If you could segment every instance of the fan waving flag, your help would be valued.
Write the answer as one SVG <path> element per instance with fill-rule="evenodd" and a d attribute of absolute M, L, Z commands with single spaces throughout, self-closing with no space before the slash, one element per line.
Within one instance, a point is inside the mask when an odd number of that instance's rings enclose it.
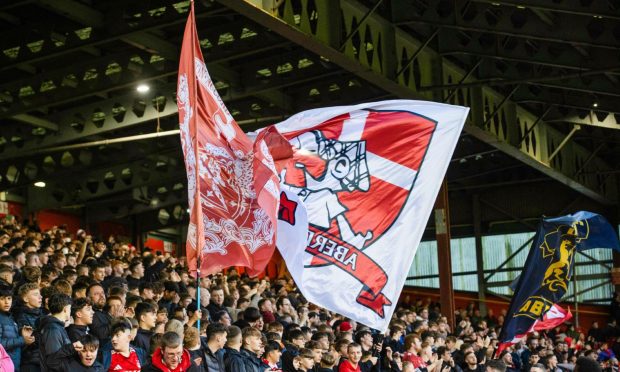
<path fill-rule="evenodd" d="M 379 330 L 386 330 L 405 281 L 468 112 L 468 108 L 429 102 L 394 100 L 353 106 L 316 109 L 300 113 L 274 126 L 293 145 L 294 155 L 280 174 L 281 188 L 278 228 L 278 247 L 297 285 L 308 300 Z"/>
<path fill-rule="evenodd" d="M 557 304 L 567 291 L 574 271 L 575 256 L 578 252 L 595 248 L 606 248 L 620 251 L 620 244 L 615 230 L 603 216 L 585 211 L 581 211 L 572 215 L 543 219 L 539 226 L 513 296 L 499 339 L 498 354 L 507 347 L 517 342 L 539 326 L 543 318 L 543 324 L 552 324 L 551 318 L 561 322 L 562 317 L 567 319 L 571 312 L 559 311 Z"/>
<path fill-rule="evenodd" d="M 190 221 L 186 249 L 187 260 L 191 272 L 195 273 L 199 261 L 202 275 L 208 275 L 230 266 L 246 266 L 250 275 L 256 275 L 264 269 L 275 248 L 277 212 L 279 197 L 278 175 L 264 136 L 274 134 L 267 131 L 253 143 L 239 127 L 225 106 L 217 91 L 204 63 L 197 35 L 192 1 L 183 39 L 178 78 L 177 101 L 179 112 L 181 139 L 188 181 L 188 198 L 190 209 Z"/>

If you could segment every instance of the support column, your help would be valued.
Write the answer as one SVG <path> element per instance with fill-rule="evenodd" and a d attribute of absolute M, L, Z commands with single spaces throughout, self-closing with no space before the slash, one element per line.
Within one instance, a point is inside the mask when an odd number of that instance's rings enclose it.
<path fill-rule="evenodd" d="M 438 254 L 439 282 L 441 313 L 446 316 L 451 329 L 454 329 L 455 323 L 455 308 L 452 276 L 450 242 L 451 237 L 450 233 L 449 204 L 447 182 L 445 178 L 435 204 L 435 224 Z"/>
<path fill-rule="evenodd" d="M 486 282 L 484 276 L 484 266 L 481 225 L 481 212 L 479 195 L 475 194 L 472 201 L 472 205 L 474 228 L 476 256 L 477 277 L 479 304 L 479 308 L 482 316 L 487 316 L 486 297 Z"/>

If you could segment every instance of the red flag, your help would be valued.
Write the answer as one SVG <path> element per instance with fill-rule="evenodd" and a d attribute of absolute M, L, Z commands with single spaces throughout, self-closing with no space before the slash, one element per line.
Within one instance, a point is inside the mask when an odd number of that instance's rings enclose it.
<path fill-rule="evenodd" d="M 195 273 L 199 259 L 201 275 L 208 275 L 230 266 L 246 266 L 250 275 L 256 275 L 264 269 L 275 248 L 276 230 L 276 216 L 279 199 L 279 182 L 274 163 L 263 136 L 253 143 L 240 128 L 225 106 L 210 77 L 203 59 L 196 31 L 193 5 L 191 1 L 191 7 L 184 34 L 179 69 L 177 96 L 182 144 L 188 180 L 188 198 L 190 209 L 190 222 L 186 247 L 188 266 Z"/>

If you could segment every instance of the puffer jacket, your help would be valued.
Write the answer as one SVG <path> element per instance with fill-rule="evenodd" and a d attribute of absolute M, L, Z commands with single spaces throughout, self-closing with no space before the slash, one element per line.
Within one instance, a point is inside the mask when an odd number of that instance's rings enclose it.
<path fill-rule="evenodd" d="M 241 352 L 244 362 L 246 372 L 263 372 L 263 369 L 261 367 L 262 363 L 261 359 L 252 352 L 246 349 L 241 348 Z"/>
<path fill-rule="evenodd" d="M 84 335 L 89 334 L 89 327 L 85 325 L 78 325 L 72 324 L 67 327 L 66 328 L 67 334 L 72 343 L 80 340 Z"/>
<path fill-rule="evenodd" d="M 39 319 L 43 313 L 40 308 L 34 309 L 23 306 L 14 308 L 13 312 L 14 317 L 19 329 L 25 326 L 32 327 L 33 331 L 37 329 Z M 25 346 L 22 351 L 21 364 L 21 370 L 38 370 L 40 366 L 40 355 L 38 341 L 35 334 L 35 341 L 33 344 Z"/>
<path fill-rule="evenodd" d="M 2 344 L 6 351 L 10 356 L 13 362 L 15 370 L 19 372 L 21 359 L 22 349 L 25 344 L 24 338 L 21 335 L 17 324 L 14 320 L 10 313 L 4 313 L 0 312 L 0 344 Z"/>
<path fill-rule="evenodd" d="M 213 353 L 206 344 L 203 344 L 204 357 L 203 360 L 203 365 L 206 370 L 210 372 L 225 372 L 223 357 L 222 353 L 219 352 Z"/>
<path fill-rule="evenodd" d="M 60 320 L 50 315 L 42 318 L 37 329 L 37 336 L 39 340 L 39 347 L 41 359 L 40 367 L 43 372 L 63 371 L 61 361 L 49 358 L 51 355 L 57 352 L 66 344 L 72 344 L 65 329 L 65 324 Z"/>
<path fill-rule="evenodd" d="M 147 330 L 140 328 L 139 328 L 135 337 L 132 343 L 133 346 L 138 347 L 143 349 L 148 353 L 150 350 L 150 341 L 155 332 Z"/>
<path fill-rule="evenodd" d="M 238 351 L 231 348 L 225 347 L 224 352 L 225 350 L 224 357 L 225 372 L 246 372 L 245 364 L 243 355 Z"/>

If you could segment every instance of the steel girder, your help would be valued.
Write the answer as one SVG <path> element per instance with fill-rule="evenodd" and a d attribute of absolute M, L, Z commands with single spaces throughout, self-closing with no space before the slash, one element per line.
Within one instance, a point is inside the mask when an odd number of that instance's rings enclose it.
<path fill-rule="evenodd" d="M 601 69 L 616 65 L 613 61 L 620 61 L 620 50 L 590 49 L 587 56 L 577 51 L 573 46 L 556 43 L 534 43 L 524 38 L 508 38 L 498 37 L 494 40 L 489 38 L 487 34 L 479 32 L 456 33 L 450 29 L 439 29 L 439 35 L 438 52 L 442 55 L 469 55 L 474 57 L 494 59 L 520 63 L 541 65 L 576 70 L 586 70 L 585 66 L 594 69 Z"/>
<path fill-rule="evenodd" d="M 167 182 L 178 182 L 184 180 L 185 174 L 183 165 L 179 164 L 180 160 L 177 148 L 165 152 L 151 155 L 135 161 L 80 173 L 77 177 L 62 180 L 56 179 L 48 182 L 44 191 L 34 187 L 29 187 L 28 198 L 28 209 L 32 211 L 44 209 L 56 209 L 73 205 L 83 205 L 92 200 L 119 194 L 141 187 L 150 186 L 157 186 Z"/>
<path fill-rule="evenodd" d="M 151 154 L 167 151 L 171 149 L 178 149 L 178 143 L 170 139 L 161 139 L 156 141 L 143 142 L 138 145 L 134 144 L 127 146 L 120 144 L 78 149 L 69 149 L 62 151 L 43 153 L 15 159 L 0 161 L 0 190 L 5 191 L 19 188 L 30 185 L 37 181 L 51 181 L 56 179 L 71 180 L 76 174 L 103 167 L 110 164 L 121 164 L 143 158 Z"/>
<path fill-rule="evenodd" d="M 147 198 L 140 200 L 136 198 L 140 191 L 121 199 L 114 200 L 102 200 L 100 205 L 92 204 L 86 207 L 86 213 L 89 217 L 89 222 L 93 222 L 120 219 L 132 215 L 144 213 L 150 211 L 158 211 L 164 209 L 171 208 L 168 212 L 172 217 L 173 214 L 181 216 L 186 213 L 187 205 L 187 194 L 185 188 L 186 181 L 183 178 L 166 184 L 160 184 L 159 188 L 165 187 L 167 191 L 162 193 L 150 191 L 151 193 Z M 110 201 L 114 203 L 110 205 Z"/>
<path fill-rule="evenodd" d="M 58 124 L 58 132 L 44 136 L 33 136 L 20 142 L 18 147 L 9 142 L 0 153 L 0 160 L 27 155 L 33 151 L 119 130 L 124 129 L 177 114 L 175 91 L 176 83 L 153 87 L 149 93 L 138 95 L 133 92 L 105 100 L 50 114 L 48 119 Z M 315 83 L 319 85 L 323 84 L 323 80 L 335 77 L 343 80 L 340 70 L 325 68 L 326 63 L 308 53 L 298 51 L 284 54 L 275 62 L 268 59 L 255 60 L 249 65 L 242 65 L 244 72 L 240 73 L 217 64 L 209 64 L 209 68 L 218 81 L 227 84 L 220 88 L 220 94 L 227 104 L 231 104 L 231 108 L 237 106 L 231 102 L 253 97 L 261 99 L 248 106 L 261 106 L 263 102 L 280 107 L 286 115 L 292 113 L 295 100 L 280 91 L 284 89 L 289 91 L 300 85 Z M 255 111 L 257 115 L 263 113 Z"/>
<path fill-rule="evenodd" d="M 131 52 L 109 56 L 96 58 L 74 64 L 64 68 L 39 74 L 33 77 L 7 83 L 0 85 L 0 89 L 6 96 L 0 106 L 0 118 L 4 118 L 74 101 L 97 94 L 134 86 L 137 81 L 149 81 L 176 75 L 175 66 L 165 60 L 152 58 L 148 53 Z"/>
<path fill-rule="evenodd" d="M 399 26 L 410 24 L 425 24 L 449 29 L 487 33 L 548 42 L 564 43 L 586 47 L 610 49 L 614 50 L 620 47 L 620 39 L 614 35 L 616 25 L 613 19 L 593 17 L 586 17 L 576 14 L 566 13 L 561 17 L 557 17 L 550 22 L 546 22 L 528 9 L 521 7 L 509 7 L 471 2 L 467 2 L 455 7 L 444 7 L 439 0 L 427 2 L 428 6 L 418 7 L 413 2 L 405 1 L 394 2 L 392 8 L 392 21 Z"/>
<path fill-rule="evenodd" d="M 375 13 L 368 16 L 360 28 L 357 23 L 369 13 L 369 9 L 353 0 L 342 0 L 338 2 L 293 1 L 285 0 L 275 10 L 267 6 L 261 8 L 247 0 L 219 0 L 223 4 L 338 65 L 398 97 L 440 100 L 446 95 L 419 91 L 422 86 L 450 84 L 463 80 L 466 72 L 428 48 L 420 48 L 423 44 L 408 33 Z M 466 132 L 520 160 L 549 176 L 600 202 L 609 204 L 617 199 L 617 188 L 612 179 L 601 185 L 594 176 L 579 181 L 570 177 L 590 155 L 589 149 L 570 141 L 550 163 L 547 158 L 563 140 L 565 136 L 530 112 L 488 87 L 471 87 L 456 90 L 451 102 L 471 107 L 472 111 L 465 128 Z M 602 159 L 596 158 L 590 162 L 603 169 L 610 169 Z M 357 28 L 356 34 L 341 46 L 342 35 L 347 35 Z M 599 44 L 617 44 L 607 36 Z M 435 14 L 430 16 L 440 24 L 447 23 Z M 464 82 L 473 82 L 475 78 L 469 77 Z M 411 56 L 416 56 L 412 63 L 407 63 Z M 332 22 L 338 18 L 342 22 Z M 404 17 L 411 13 L 403 12 Z M 526 133 L 526 138 L 520 138 Z"/>
<path fill-rule="evenodd" d="M 617 85 L 603 75 L 607 72 L 613 71 L 615 69 L 588 70 L 581 70 L 576 72 L 550 67 L 528 66 L 528 68 L 518 67 L 512 64 L 499 66 L 491 61 L 484 61 L 478 69 L 479 72 L 478 77 L 481 81 L 490 86 L 498 86 L 517 83 L 522 84 L 529 84 L 561 90 L 568 90 L 572 91 L 590 93 L 594 96 L 620 96 L 620 90 Z M 614 104 L 614 107 L 601 107 L 600 110 L 612 110 L 616 108 Z"/>
<path fill-rule="evenodd" d="M 46 24 L 44 20 L 33 27 L 29 25 L 23 28 L 3 34 L 3 39 L 0 43 L 1 50 L 10 52 L 0 54 L 0 71 L 15 68 L 21 65 L 36 63 L 87 48 L 97 47 L 109 42 L 143 32 L 153 31 L 164 27 L 185 24 L 187 16 L 187 7 L 177 7 L 173 4 L 157 8 L 156 13 L 149 9 L 129 11 L 130 2 L 116 2 L 107 14 L 102 13 L 87 9 L 88 18 L 82 18 L 77 10 L 86 7 L 80 3 L 74 2 L 61 4 L 63 8 L 59 8 L 55 5 L 61 3 L 46 0 L 36 3 L 54 11 L 64 13 L 71 10 L 73 20 L 82 25 L 88 24 L 92 29 L 88 32 L 83 32 L 84 27 L 76 27 L 70 31 L 58 32 L 55 24 Z M 222 8 L 205 10 L 201 7 L 197 7 L 196 19 L 200 19 L 221 13 Z"/>
<path fill-rule="evenodd" d="M 589 2 L 585 2 L 580 0 L 571 0 L 555 1 L 551 3 L 532 0 L 473 0 L 477 2 L 496 5 L 503 5 L 521 8 L 527 8 L 541 10 L 553 13 L 555 12 L 579 15 L 590 17 L 606 18 L 620 20 L 620 15 L 618 9 L 612 10 L 609 3 L 593 1 Z"/>

